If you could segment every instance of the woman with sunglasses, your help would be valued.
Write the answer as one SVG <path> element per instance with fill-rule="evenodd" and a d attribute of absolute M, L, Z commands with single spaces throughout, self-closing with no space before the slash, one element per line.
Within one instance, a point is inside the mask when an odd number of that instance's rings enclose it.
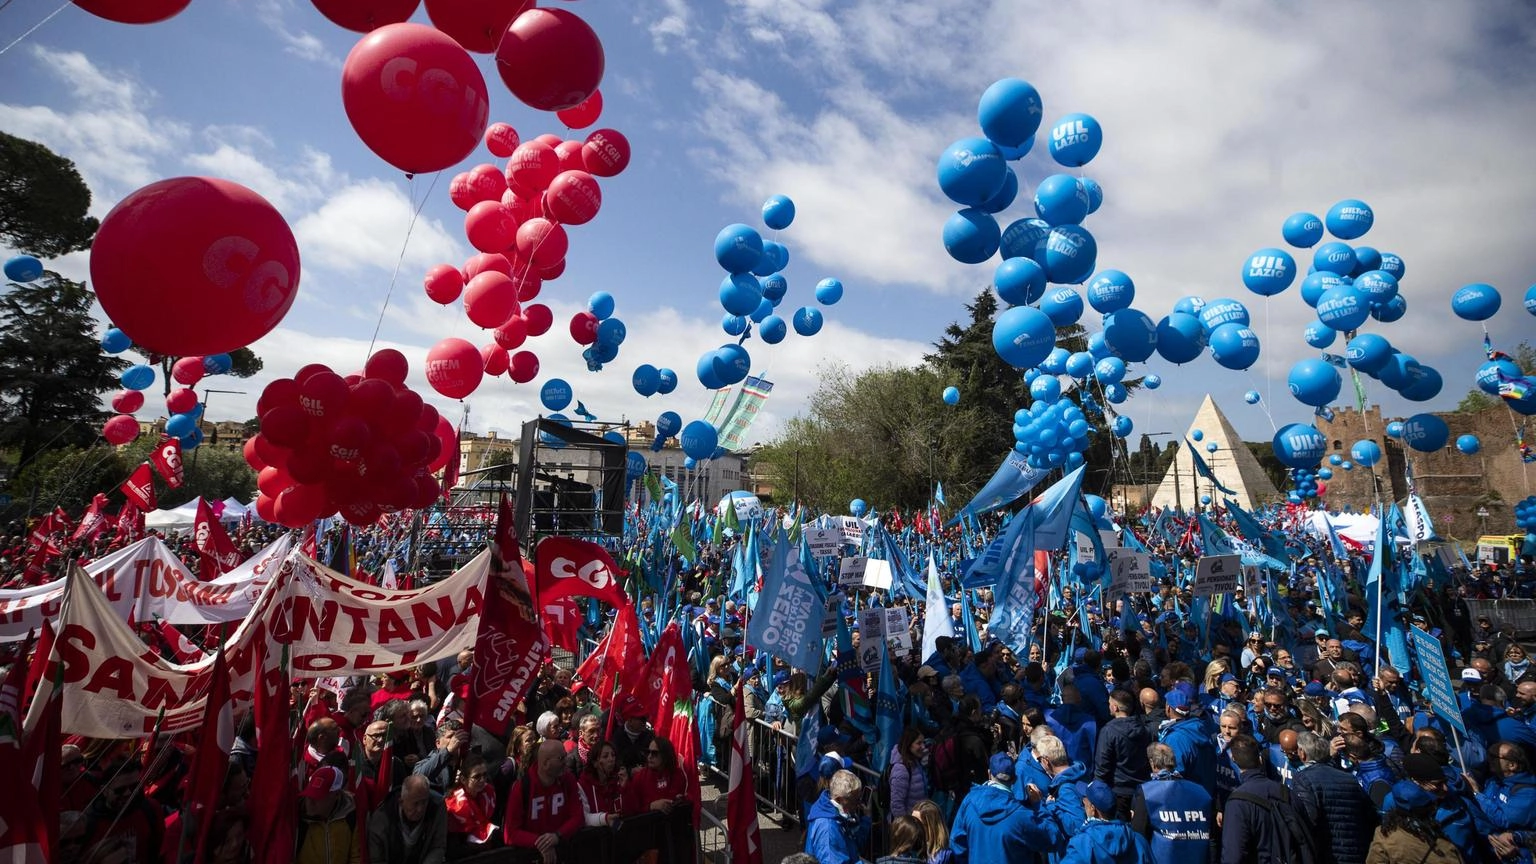
<path fill-rule="evenodd" d="M 676 752 L 670 740 L 658 736 L 647 748 L 645 765 L 633 773 L 626 786 L 624 796 L 624 811 L 627 816 L 655 810 L 669 815 L 676 807 L 690 804 L 686 777 L 678 762 Z"/>
<path fill-rule="evenodd" d="M 500 847 L 500 836 L 493 819 L 498 812 L 495 788 L 490 784 L 488 766 L 480 756 L 471 753 L 459 768 L 458 780 L 445 801 L 448 817 L 449 850 L 479 851 Z"/>

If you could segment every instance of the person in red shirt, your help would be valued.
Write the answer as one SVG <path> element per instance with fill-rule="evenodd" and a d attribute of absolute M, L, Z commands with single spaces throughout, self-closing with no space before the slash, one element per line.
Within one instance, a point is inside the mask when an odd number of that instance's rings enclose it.
<path fill-rule="evenodd" d="M 585 816 L 585 824 L 589 827 L 611 825 L 623 814 L 624 773 L 618 762 L 616 750 L 611 742 L 600 741 L 590 748 L 588 760 L 578 780 Z"/>
<path fill-rule="evenodd" d="M 496 823 L 496 792 L 489 782 L 488 766 L 479 755 L 469 755 L 459 770 L 459 782 L 454 786 L 446 800 L 450 849 L 455 848 L 476 847 L 475 852 L 499 846 Z"/>
<path fill-rule="evenodd" d="M 546 864 L 555 864 L 559 843 L 571 838 L 582 828 L 584 813 L 577 781 L 566 771 L 564 746 L 559 740 L 540 743 L 536 752 L 534 769 L 514 784 L 509 795 L 504 820 L 504 843 L 509 846 L 538 849 Z"/>
<path fill-rule="evenodd" d="M 624 798 L 624 814 L 634 815 L 649 811 L 658 811 L 670 815 L 675 807 L 689 805 L 689 798 L 686 777 L 677 762 L 676 751 L 669 739 L 657 736 L 647 748 L 645 766 L 634 772 L 626 786 Z"/>

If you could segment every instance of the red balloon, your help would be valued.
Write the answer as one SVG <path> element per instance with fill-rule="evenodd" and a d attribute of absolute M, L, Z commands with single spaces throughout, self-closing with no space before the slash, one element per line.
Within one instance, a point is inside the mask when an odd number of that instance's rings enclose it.
<path fill-rule="evenodd" d="M 451 337 L 442 340 L 429 350 L 426 368 L 426 379 L 436 392 L 453 399 L 464 399 L 478 387 L 483 376 L 483 364 L 477 347 L 465 340 Z"/>
<path fill-rule="evenodd" d="M 583 146 L 583 162 L 587 171 L 598 177 L 610 177 L 618 175 L 627 167 L 631 156 L 631 150 L 627 138 L 616 130 L 610 129 L 601 129 L 589 134 Z"/>
<path fill-rule="evenodd" d="M 488 54 L 496 50 L 499 40 L 511 21 L 533 4 L 534 0 L 443 0 L 426 0 L 426 10 L 434 26 L 454 39 L 468 51 Z"/>
<path fill-rule="evenodd" d="M 469 258 L 464 267 L 464 275 L 471 279 L 485 272 L 499 272 L 510 276 L 512 271 L 512 263 L 504 255 L 497 253 L 481 253 Z"/>
<path fill-rule="evenodd" d="M 369 378 L 382 380 L 397 388 L 403 386 L 409 370 L 408 362 L 403 353 L 395 349 L 385 348 L 374 353 L 365 364 L 365 375 Z"/>
<path fill-rule="evenodd" d="M 424 279 L 425 294 L 435 302 L 445 305 L 451 303 L 459 297 L 464 287 L 464 275 L 452 265 L 440 264 L 429 269 Z"/>
<path fill-rule="evenodd" d="M 544 133 L 531 140 L 545 144 L 552 148 L 557 147 L 563 140 L 560 136 L 552 133 Z"/>
<path fill-rule="evenodd" d="M 559 278 L 565 270 L 567 262 L 563 259 L 554 265 L 544 268 L 540 268 L 536 271 L 541 280 L 546 281 L 551 281 Z"/>
<path fill-rule="evenodd" d="M 450 457 L 458 455 L 459 445 L 458 435 L 447 418 L 440 417 L 433 434 L 441 446 L 437 455 L 428 465 L 428 472 L 435 472 L 445 467 Z"/>
<path fill-rule="evenodd" d="M 596 316 L 589 311 L 582 311 L 577 313 L 572 317 L 569 328 L 572 337 L 578 344 L 589 345 L 596 341 L 597 333 L 597 327 L 599 322 Z"/>
<path fill-rule="evenodd" d="M 260 415 L 260 422 L 263 436 L 276 445 L 289 448 L 300 446 L 306 439 L 309 427 L 308 416 L 303 409 L 293 405 L 279 405 Z M 267 464 L 272 464 L 270 459 Z"/>
<path fill-rule="evenodd" d="M 500 158 L 508 158 L 519 144 L 520 140 L 516 129 L 509 124 L 502 122 L 493 123 L 488 127 L 484 136 L 484 143 L 493 156 Z"/>
<path fill-rule="evenodd" d="M 507 248 L 515 237 L 518 225 L 509 208 L 497 201 L 478 202 L 467 213 L 465 219 L 465 233 L 472 246 L 484 253 L 499 252 Z"/>
<path fill-rule="evenodd" d="M 396 440 L 397 449 L 402 463 L 407 466 L 417 466 L 425 464 L 428 458 L 429 450 L 433 440 L 428 433 L 418 429 L 412 429 Z"/>
<path fill-rule="evenodd" d="M 133 24 L 149 24 L 166 20 L 182 12 L 189 4 L 191 0 L 75 0 L 75 5 L 95 16 L 118 23 Z"/>
<path fill-rule="evenodd" d="M 542 280 L 535 272 L 531 264 L 523 260 L 513 261 L 512 281 L 517 290 L 517 295 L 520 302 L 529 302 L 539 295 L 542 285 Z"/>
<path fill-rule="evenodd" d="M 257 445 L 257 438 L 260 436 L 253 436 L 245 441 L 242 448 L 243 456 L 246 462 L 253 470 L 258 472 L 268 465 L 262 458 Z"/>
<path fill-rule="evenodd" d="M 195 384 L 203 378 L 205 374 L 202 356 L 187 356 L 179 359 L 172 365 L 172 378 L 178 383 L 190 386 Z"/>
<path fill-rule="evenodd" d="M 519 197 L 536 201 L 559 171 L 559 158 L 553 146 L 538 140 L 521 143 L 510 158 L 505 174 L 510 189 Z"/>
<path fill-rule="evenodd" d="M 450 201 L 461 210 L 468 211 L 473 205 L 479 202 L 475 189 L 471 182 L 470 172 L 460 172 L 454 176 L 450 182 L 449 189 Z"/>
<path fill-rule="evenodd" d="M 414 428 L 427 432 L 434 432 L 438 426 L 438 421 L 441 415 L 435 407 L 429 404 L 424 403 L 419 406 L 419 411 L 415 419 Z"/>
<path fill-rule="evenodd" d="M 198 403 L 195 391 L 188 388 L 179 388 L 172 391 L 166 398 L 166 406 L 169 413 L 174 414 L 184 414 L 194 409 Z"/>
<path fill-rule="evenodd" d="M 544 304 L 533 304 L 523 308 L 522 317 L 526 321 L 527 336 L 532 337 L 543 336 L 553 325 L 553 316 L 551 310 Z"/>
<path fill-rule="evenodd" d="M 530 351 L 524 350 L 512 355 L 508 373 L 512 380 L 518 383 L 526 383 L 533 380 L 538 374 L 539 368 L 539 361 L 537 356 Z"/>
<path fill-rule="evenodd" d="M 503 203 L 509 207 L 519 224 L 533 218 L 543 214 L 543 192 L 536 193 L 533 197 L 520 197 L 510 190 L 503 197 Z"/>
<path fill-rule="evenodd" d="M 444 170 L 471 154 L 486 129 L 489 105 L 485 81 L 473 59 L 454 39 L 430 27 L 409 22 L 379 27 L 359 41 L 345 60 L 342 85 L 344 108 L 357 134 L 376 155 L 407 174 Z"/>
<path fill-rule="evenodd" d="M 389 382 L 375 378 L 365 378 L 350 387 L 350 394 L 348 403 L 349 413 L 370 422 L 378 420 L 393 407 L 395 390 Z"/>
<path fill-rule="evenodd" d="M 291 476 L 285 469 L 275 466 L 270 466 L 258 472 L 257 486 L 262 493 L 274 499 L 287 489 L 294 486 L 295 482 Z"/>
<path fill-rule="evenodd" d="M 130 194 L 106 215 L 93 241 L 90 259 L 91 284 L 106 314 L 143 352 L 179 356 L 226 353 L 259 340 L 280 322 L 296 298 L 300 271 L 298 250 L 290 228 L 272 204 L 247 188 L 225 180 L 185 177 L 158 181 Z"/>
<path fill-rule="evenodd" d="M 330 373 L 333 371 L 327 365 L 319 363 L 310 363 L 300 368 L 293 377 L 295 381 L 301 386 L 311 377 L 317 374 L 324 373 Z"/>
<path fill-rule="evenodd" d="M 557 112 L 557 119 L 571 129 L 583 129 L 595 123 L 601 114 L 603 107 L 603 99 L 600 90 L 594 90 L 591 95 L 574 107 Z"/>
<path fill-rule="evenodd" d="M 309 484 L 324 483 L 333 473 L 333 461 L 328 451 L 317 448 L 304 447 L 294 451 L 286 466 L 291 476 L 296 482 Z"/>
<path fill-rule="evenodd" d="M 112 396 L 111 405 L 113 411 L 122 414 L 132 414 L 144 405 L 145 398 L 142 391 L 122 390 Z"/>
<path fill-rule="evenodd" d="M 324 515 L 327 498 L 325 487 L 320 484 L 303 484 L 294 486 L 283 491 L 277 496 L 274 508 L 278 523 L 290 528 L 301 528 Z"/>
<path fill-rule="evenodd" d="M 561 171 L 576 170 L 585 170 L 584 161 L 582 155 L 583 141 L 568 140 L 556 145 L 555 149 L 559 162 Z"/>
<path fill-rule="evenodd" d="M 419 474 L 413 479 L 416 487 L 415 493 L 410 500 L 409 506 L 415 509 L 424 509 L 430 507 L 442 493 L 440 485 L 434 477 L 424 474 Z"/>
<path fill-rule="evenodd" d="M 480 351 L 484 365 L 484 370 L 487 375 L 497 376 L 505 373 L 509 367 L 510 358 L 507 350 L 499 345 L 492 343 L 481 347 Z"/>
<path fill-rule="evenodd" d="M 531 261 L 536 266 L 552 266 L 564 258 L 568 250 L 569 242 L 568 237 L 563 227 L 542 217 L 536 217 L 519 226 L 516 233 L 517 249 L 520 256 Z"/>
<path fill-rule="evenodd" d="M 483 163 L 474 167 L 468 173 L 468 184 L 475 195 L 477 201 L 499 201 L 502 195 L 507 189 L 507 180 L 502 170 L 496 166 L 488 163 Z"/>
<path fill-rule="evenodd" d="M 343 415 L 330 424 L 328 430 L 329 446 L 328 453 L 334 459 L 344 461 L 353 461 L 360 458 L 363 450 L 368 444 L 371 438 L 368 426 L 363 420 L 351 415 Z"/>
<path fill-rule="evenodd" d="M 310 417 L 329 420 L 338 416 L 346 410 L 349 394 L 349 387 L 341 377 L 334 372 L 326 371 L 311 376 L 300 385 L 300 405 Z"/>
<path fill-rule="evenodd" d="M 103 425 L 102 434 L 109 444 L 117 447 L 126 444 L 137 438 L 140 432 L 139 426 L 135 418 L 127 414 L 118 414 L 111 418 Z"/>
<path fill-rule="evenodd" d="M 527 323 L 521 315 L 511 317 L 499 327 L 493 331 L 493 337 L 496 344 L 503 349 L 510 350 L 518 348 L 527 340 Z"/>
<path fill-rule="evenodd" d="M 407 21 L 414 13 L 420 4 L 420 0 L 311 0 L 320 13 L 333 23 L 343 28 L 357 32 L 366 33 L 383 26 Z"/>
<path fill-rule="evenodd" d="M 374 504 L 366 502 L 354 502 L 343 506 L 340 510 L 341 517 L 354 527 L 368 527 L 378 520 L 381 514 L 380 509 Z"/>
<path fill-rule="evenodd" d="M 258 494 L 255 502 L 256 510 L 258 517 L 265 522 L 274 523 L 276 522 L 275 502 L 272 498 L 264 494 Z"/>
<path fill-rule="evenodd" d="M 601 189 L 596 179 L 588 171 L 570 170 L 557 175 L 551 182 L 544 200 L 546 206 L 554 220 L 559 223 L 576 225 L 588 223 L 597 213 L 601 205 Z"/>
<path fill-rule="evenodd" d="M 518 300 L 517 291 L 510 278 L 501 272 L 491 271 L 479 275 L 470 281 L 464 293 L 464 305 L 466 316 L 478 326 L 488 329 L 497 327 L 518 311 Z"/>
<path fill-rule="evenodd" d="M 597 91 L 603 77 L 605 60 L 602 44 L 594 31 L 582 18 L 566 10 L 533 8 L 521 13 L 507 28 L 496 49 L 497 69 L 510 92 L 530 107 L 544 111 L 558 111 L 577 106 Z"/>
<path fill-rule="evenodd" d="M 253 449 L 258 459 L 266 466 L 284 466 L 291 457 L 293 451 L 288 448 L 279 446 L 271 442 L 267 435 L 262 432 L 250 439 L 255 442 Z"/>

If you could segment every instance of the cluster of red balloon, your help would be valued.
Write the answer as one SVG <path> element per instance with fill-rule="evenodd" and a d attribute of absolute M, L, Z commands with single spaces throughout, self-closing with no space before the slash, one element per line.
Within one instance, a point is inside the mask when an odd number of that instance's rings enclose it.
<path fill-rule="evenodd" d="M 265 520 L 295 528 L 337 512 L 353 525 L 369 525 L 383 513 L 428 507 L 441 491 L 433 473 L 442 468 L 458 446 L 452 425 L 405 384 L 409 363 L 400 352 L 385 348 L 369 358 L 362 373 L 343 377 L 321 363 L 306 365 L 292 378 L 276 379 L 265 388 L 257 405 L 262 431 L 244 444 L 245 459 L 258 473 L 257 513 Z"/>

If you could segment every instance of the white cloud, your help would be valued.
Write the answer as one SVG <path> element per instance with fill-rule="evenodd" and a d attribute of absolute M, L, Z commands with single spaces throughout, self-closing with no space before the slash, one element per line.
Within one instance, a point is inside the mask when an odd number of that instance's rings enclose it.
<path fill-rule="evenodd" d="M 436 263 L 462 263 L 467 253 L 438 220 L 422 217 L 411 226 L 414 211 L 411 200 L 396 186 L 377 179 L 365 179 L 352 182 L 331 192 L 320 206 L 294 223 L 294 230 L 307 266 L 315 265 L 345 274 L 355 274 L 377 268 L 391 272 L 402 255 L 401 246 L 410 230 L 409 244 L 405 247 L 402 273 L 420 273 Z"/>
<path fill-rule="evenodd" d="M 288 20 L 288 13 L 292 6 L 291 0 L 260 0 L 253 6 L 257 19 L 280 40 L 285 53 L 300 59 L 336 69 L 342 68 L 344 59 L 328 49 L 320 39 L 308 31 L 291 25 Z"/>
<path fill-rule="evenodd" d="M 686 0 L 661 0 L 661 13 L 651 18 L 650 10 L 643 10 L 644 18 L 637 17 L 637 23 L 650 18 L 646 28 L 652 39 L 654 49 L 659 53 L 666 54 L 676 46 L 691 51 L 695 46 L 693 34 L 692 13 Z"/>

